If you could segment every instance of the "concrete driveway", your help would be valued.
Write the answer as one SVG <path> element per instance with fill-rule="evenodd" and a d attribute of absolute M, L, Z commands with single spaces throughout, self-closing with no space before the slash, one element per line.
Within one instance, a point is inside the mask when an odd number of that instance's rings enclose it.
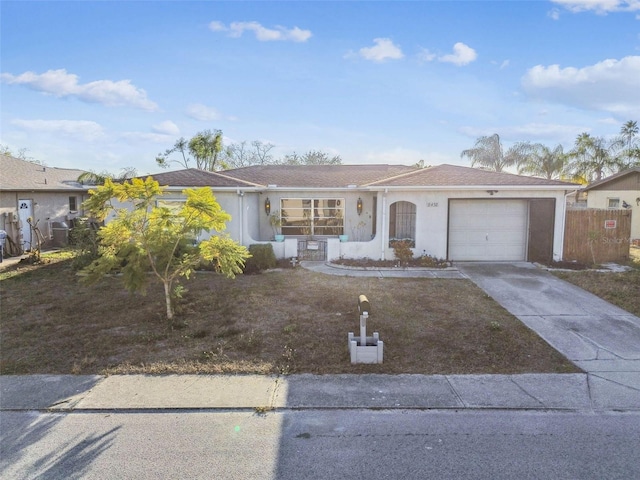
<path fill-rule="evenodd" d="M 640 318 L 613 305 L 588 292 L 560 279 L 530 263 L 461 263 L 456 265 L 458 269 L 506 309 L 538 334 L 557 350 L 586 372 L 619 385 L 637 389 L 640 396 Z"/>

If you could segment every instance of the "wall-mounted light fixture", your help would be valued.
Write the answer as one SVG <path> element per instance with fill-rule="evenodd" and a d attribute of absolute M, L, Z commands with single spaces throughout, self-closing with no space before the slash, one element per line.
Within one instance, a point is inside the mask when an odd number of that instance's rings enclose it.
<path fill-rule="evenodd" d="M 487 192 L 488 194 L 493 196 L 496 193 L 498 193 L 498 190 L 487 190 Z"/>
<path fill-rule="evenodd" d="M 356 204 L 357 212 L 358 215 L 361 215 L 363 210 L 363 202 L 361 198 L 359 197 Z"/>
<path fill-rule="evenodd" d="M 267 216 L 270 215 L 271 209 L 270 199 L 268 198 L 266 198 L 265 203 L 265 212 Z"/>

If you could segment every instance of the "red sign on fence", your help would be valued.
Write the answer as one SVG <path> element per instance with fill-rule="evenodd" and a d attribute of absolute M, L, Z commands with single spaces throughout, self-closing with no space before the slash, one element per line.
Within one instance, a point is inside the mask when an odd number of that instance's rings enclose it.
<path fill-rule="evenodd" d="M 617 225 L 617 224 L 616 220 L 605 220 L 604 224 L 604 228 L 607 229 L 615 229 Z"/>

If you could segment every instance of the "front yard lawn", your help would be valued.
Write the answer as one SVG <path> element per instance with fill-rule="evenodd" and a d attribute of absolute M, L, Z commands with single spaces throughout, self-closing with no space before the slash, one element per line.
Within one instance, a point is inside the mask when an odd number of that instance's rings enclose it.
<path fill-rule="evenodd" d="M 629 265 L 633 267 L 632 270 L 620 273 L 589 271 L 553 272 L 560 278 L 570 282 L 635 315 L 640 317 L 640 260 L 636 260 Z"/>
<path fill-rule="evenodd" d="M 579 370 L 469 281 L 437 279 L 390 279 L 331 277 L 297 268 L 254 275 L 242 275 L 232 280 L 210 273 L 198 273 L 186 286 L 188 291 L 178 305 L 176 325 L 170 329 L 164 319 L 163 296 L 160 285 L 151 284 L 146 296 L 127 294 L 118 278 L 106 278 L 95 287 L 82 284 L 67 259 L 45 265 L 29 267 L 18 266 L 0 273 L 1 314 L 0 365 L 1 374 L 67 373 L 82 374 L 137 373 L 306 373 L 323 374 L 346 373 L 403 373 L 444 374 L 548 372 L 561 373 Z M 346 334 L 351 331 L 358 335 L 357 295 L 366 294 L 373 305 L 367 333 L 378 331 L 385 344 L 383 365 L 350 365 Z"/>

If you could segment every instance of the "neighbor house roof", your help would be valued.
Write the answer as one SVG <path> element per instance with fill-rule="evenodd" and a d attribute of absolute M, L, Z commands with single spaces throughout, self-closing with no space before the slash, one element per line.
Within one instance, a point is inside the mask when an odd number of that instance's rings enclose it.
<path fill-rule="evenodd" d="M 578 187 L 578 185 L 557 180 L 550 180 L 537 177 L 518 175 L 501 172 L 500 173 L 476 168 L 444 164 L 438 166 L 428 167 L 370 183 L 366 186 L 395 187 L 446 186 L 554 186 Z"/>
<path fill-rule="evenodd" d="M 45 166 L 6 155 L 0 155 L 0 190 L 21 191 L 85 191 L 88 187 L 82 185 L 76 180 L 80 175 L 85 172 L 82 170 L 58 168 Z"/>
<path fill-rule="evenodd" d="M 635 167 L 625 170 L 601 180 L 593 182 L 583 189 L 586 191 L 603 186 L 610 182 L 619 180 L 624 177 L 630 176 L 631 175 L 640 174 L 640 167 Z"/>

